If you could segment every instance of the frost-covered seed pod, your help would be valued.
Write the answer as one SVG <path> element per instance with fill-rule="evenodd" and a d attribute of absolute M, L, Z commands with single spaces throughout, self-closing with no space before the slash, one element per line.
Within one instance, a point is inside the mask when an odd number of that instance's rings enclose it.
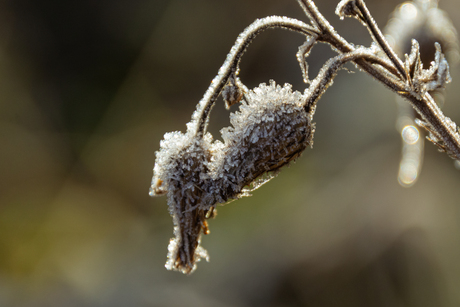
<path fill-rule="evenodd" d="M 312 142 L 314 126 L 311 122 L 311 115 L 305 111 L 304 103 L 305 97 L 298 91 L 293 92 L 290 85 L 280 86 L 271 81 L 269 85 L 263 84 L 249 92 L 245 99 L 248 100 L 241 104 L 239 110 L 231 115 L 231 127 L 222 129 L 223 144 L 216 142 L 215 147 L 219 147 L 214 156 L 210 168 L 217 184 L 215 192 L 218 202 L 225 202 L 229 199 L 236 198 L 244 192 L 244 187 L 250 185 L 259 177 L 267 173 L 275 173 L 283 166 L 296 159 Z"/>
<path fill-rule="evenodd" d="M 200 246 L 201 234 L 208 234 L 206 218 L 210 215 L 207 205 L 203 203 L 207 198 L 203 196 L 209 183 L 208 168 L 208 162 L 211 158 L 211 142 L 212 138 L 209 133 L 203 138 L 195 136 L 190 133 L 173 132 L 165 134 L 165 139 L 161 142 L 160 149 L 156 154 L 156 160 L 154 170 L 154 175 L 150 192 L 152 196 L 167 194 L 169 210 L 174 222 L 174 232 L 175 238 L 171 239 L 168 249 L 168 260 L 165 267 L 170 270 L 177 270 L 187 274 L 191 273 L 196 267 L 196 262 L 203 258 L 208 259 L 207 252 Z"/>
<path fill-rule="evenodd" d="M 167 194 L 169 209 L 174 221 L 174 237 L 170 242 L 166 269 L 175 270 L 188 274 L 196 270 L 196 262 L 203 258 L 208 259 L 207 252 L 200 246 L 201 234 L 209 232 L 206 219 L 214 215 L 216 205 L 244 195 L 246 186 L 258 183 L 258 179 L 267 173 L 272 174 L 298 157 L 312 142 L 314 126 L 311 122 L 311 114 L 305 111 L 305 96 L 298 92 L 293 92 L 290 85 L 278 86 L 271 80 L 270 85 L 262 84 L 248 93 L 237 112 L 231 114 L 232 127 L 222 129 L 224 142 L 212 142 L 212 136 L 208 133 L 203 136 L 192 133 L 195 122 L 190 123 L 188 133 L 175 132 L 167 133 L 160 145 L 160 149 L 156 154 L 156 159 L 150 194 L 154 196 Z"/>

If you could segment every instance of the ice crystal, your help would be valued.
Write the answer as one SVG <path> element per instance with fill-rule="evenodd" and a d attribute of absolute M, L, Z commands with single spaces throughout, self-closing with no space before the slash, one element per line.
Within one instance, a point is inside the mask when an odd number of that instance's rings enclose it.
<path fill-rule="evenodd" d="M 443 89 L 447 83 L 451 81 L 449 70 L 449 66 L 447 61 L 442 53 L 440 44 L 435 43 L 436 52 L 435 55 L 435 60 L 431 62 L 431 66 L 428 70 L 423 69 L 423 63 L 421 62 L 418 50 L 418 45 L 414 39 L 412 49 L 416 51 L 410 52 L 416 56 L 409 56 L 406 61 L 406 65 L 409 65 L 409 71 L 411 72 L 412 78 L 409 90 L 411 91 L 414 96 L 421 98 L 428 91 L 432 91 L 438 89 Z"/>

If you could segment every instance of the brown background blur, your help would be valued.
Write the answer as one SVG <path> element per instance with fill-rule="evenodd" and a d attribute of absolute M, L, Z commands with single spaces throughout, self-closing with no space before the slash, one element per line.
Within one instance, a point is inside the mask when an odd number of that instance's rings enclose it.
<path fill-rule="evenodd" d="M 211 235 L 203 237 L 203 246 L 210 252 L 211 263 L 198 263 L 198 270 L 189 277 L 163 268 L 173 225 L 164 198 L 149 198 L 148 193 L 156 151 L 165 132 L 185 129 L 185 125 L 237 36 L 253 19 L 270 15 L 285 15 L 305 20 L 295 0 L 131 0 L 83 0 L 77 1 L 39 0 L 1 0 L 0 13 L 0 306 L 36 307 L 73 306 L 201 306 L 460 306 L 460 174 L 446 154 L 438 153 L 434 145 L 427 144 L 424 167 L 418 183 L 410 189 L 401 188 L 396 180 L 400 153 L 400 137 L 395 128 L 396 106 L 394 94 L 362 73 L 340 72 L 333 85 L 320 101 L 315 118 L 317 126 L 314 149 L 308 149 L 297 162 L 251 196 L 218 209 L 218 217 L 210 222 Z M 261 34 L 243 58 L 241 77 L 249 88 L 272 79 L 281 84 L 288 82 L 302 92 L 304 88 L 295 54 L 304 38 L 280 29 Z M 333 14 L 338 1 L 317 1 L 320 9 L 342 35 L 355 44 L 371 44 L 367 31 L 355 20 L 341 20 Z M 453 84 L 448 86 L 445 113 L 458 122 L 460 118 L 460 76 L 458 67 L 452 69 Z M 368 6 L 382 27 L 398 1 L 368 0 Z M 333 53 L 328 46 L 316 46 L 309 61 L 311 77 Z M 220 128 L 228 125 L 228 113 L 219 102 L 212 114 L 211 130 L 217 140 Z M 440 6 L 449 12 L 456 25 L 460 29 L 460 8 L 457 0 L 442 0 Z"/>

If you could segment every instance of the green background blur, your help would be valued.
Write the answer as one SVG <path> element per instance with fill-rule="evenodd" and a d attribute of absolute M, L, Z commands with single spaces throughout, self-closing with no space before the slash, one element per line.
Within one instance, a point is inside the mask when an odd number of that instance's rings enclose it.
<path fill-rule="evenodd" d="M 256 18 L 277 14 L 306 20 L 295 0 L 131 0 L 39 0 L 1 0 L 0 13 L 0 306 L 36 307 L 73 306 L 108 307 L 145 306 L 460 306 L 460 174 L 446 154 L 438 153 L 436 147 L 427 143 L 424 167 L 418 183 L 408 190 L 399 186 L 397 179 L 401 143 L 395 125 L 397 112 L 394 94 L 363 73 L 340 72 L 334 83 L 320 101 L 315 118 L 317 129 L 314 149 L 307 149 L 298 162 L 283 170 L 277 178 L 245 198 L 218 209 L 218 217 L 210 222 L 211 234 L 201 240 L 212 261 L 198 264 L 198 270 L 190 276 L 165 270 L 164 265 L 173 227 L 164 198 L 149 198 L 148 193 L 156 151 L 165 132 L 183 129 L 240 31 Z M 242 60 L 241 79 L 250 88 L 272 79 L 281 84 L 288 82 L 302 92 L 304 88 L 295 55 L 303 37 L 281 30 L 272 30 L 258 37 Z M 333 14 L 338 1 L 318 1 L 318 7 L 344 37 L 356 44 L 370 45 L 369 34 L 356 20 L 341 20 Z M 454 82 L 448 86 L 445 113 L 460 122 L 460 72 L 457 66 L 450 71 Z M 369 0 L 367 5 L 382 28 L 398 1 Z M 311 78 L 333 53 L 328 46 L 315 46 L 309 61 Z M 220 129 L 228 125 L 228 113 L 219 102 L 211 116 L 211 131 L 218 140 Z M 440 4 L 460 29 L 460 8 L 458 0 L 442 0 Z"/>

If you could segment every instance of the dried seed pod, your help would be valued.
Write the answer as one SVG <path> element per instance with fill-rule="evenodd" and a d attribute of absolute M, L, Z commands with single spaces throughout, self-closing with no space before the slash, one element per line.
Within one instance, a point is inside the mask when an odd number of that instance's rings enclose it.
<path fill-rule="evenodd" d="M 244 188 L 266 173 L 275 173 L 283 166 L 296 159 L 312 142 L 314 126 L 311 122 L 311 114 L 307 113 L 304 106 L 305 97 L 299 92 L 293 92 L 290 85 L 278 86 L 272 80 L 269 85 L 263 84 L 249 92 L 246 96 L 246 101 L 241 104 L 239 110 L 231 115 L 232 126 L 221 130 L 224 143 L 216 142 L 213 159 L 211 169 L 213 175 L 217 183 L 215 193 L 218 202 L 225 202 L 229 199 L 237 198 L 246 192 Z"/>
<path fill-rule="evenodd" d="M 177 270 L 187 274 L 196 270 L 196 262 L 203 258 L 208 259 L 207 252 L 200 246 L 201 234 L 209 232 L 206 219 L 213 216 L 217 204 L 241 197 L 246 193 L 245 187 L 251 184 L 257 185 L 259 177 L 268 173 L 273 174 L 283 166 L 297 158 L 312 142 L 314 126 L 311 122 L 311 114 L 305 111 L 305 96 L 298 92 L 292 92 L 290 85 L 278 86 L 272 81 L 269 86 L 262 84 L 248 93 L 237 112 L 231 114 L 232 127 L 222 129 L 224 143 L 217 141 L 212 144 L 212 136 L 208 133 L 202 137 L 192 133 L 195 122 L 190 123 L 188 133 L 175 132 L 167 133 L 160 145 L 160 149 L 156 154 L 156 160 L 150 193 L 154 196 L 167 194 L 170 213 L 173 217 L 175 238 L 171 238 L 166 269 Z"/>
<path fill-rule="evenodd" d="M 152 196 L 167 194 L 169 210 L 174 222 L 174 232 L 175 238 L 171 239 L 168 249 L 168 260 L 165 267 L 170 270 L 177 270 L 189 274 L 196 268 L 196 262 L 203 258 L 208 259 L 206 250 L 200 247 L 201 233 L 208 233 L 206 218 L 209 217 L 210 206 L 205 203 L 206 199 L 205 194 L 211 179 L 208 175 L 208 162 L 211 158 L 211 144 L 212 138 L 210 134 L 206 134 L 203 138 L 195 136 L 190 133 L 173 132 L 166 134 L 160 146 L 160 150 L 156 153 L 156 160 L 150 194 Z"/>

